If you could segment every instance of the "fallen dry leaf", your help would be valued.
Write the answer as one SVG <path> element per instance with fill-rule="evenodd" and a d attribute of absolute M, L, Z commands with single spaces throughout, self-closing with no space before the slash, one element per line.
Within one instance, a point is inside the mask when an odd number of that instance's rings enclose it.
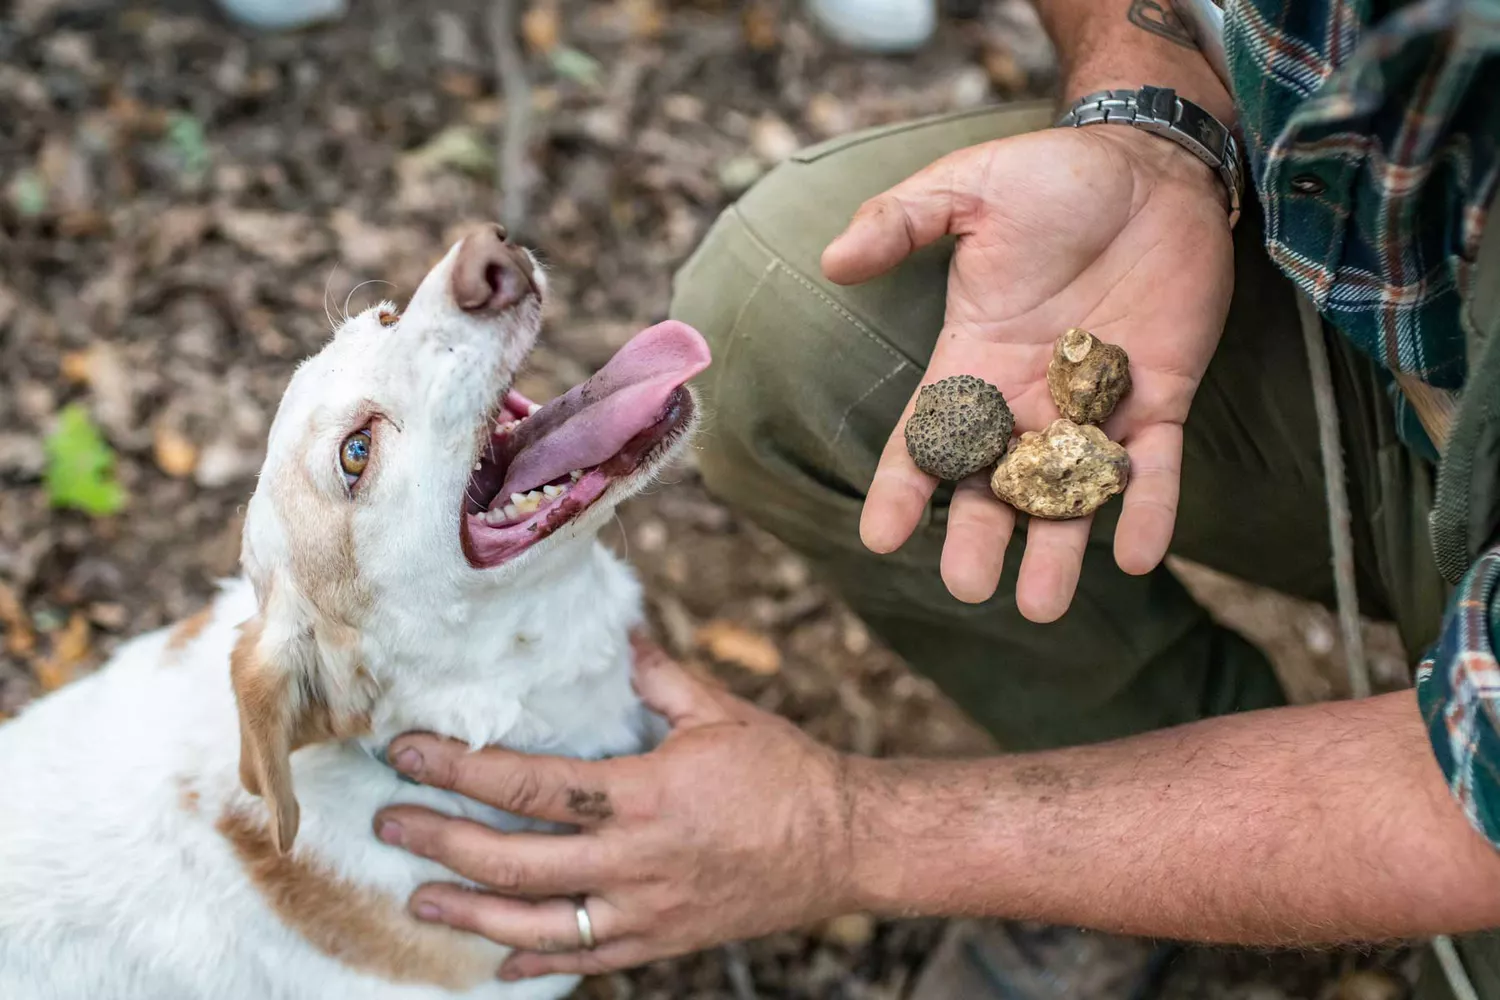
<path fill-rule="evenodd" d="M 1407 994 L 1406 984 L 1397 977 L 1389 973 L 1377 970 L 1359 970 L 1348 974 L 1339 982 L 1334 1000 L 1399 1000 Z"/>
<path fill-rule="evenodd" d="M 183 252 L 193 249 L 202 241 L 212 220 L 208 208 L 196 205 L 183 205 L 169 207 L 156 219 L 149 242 L 148 259 L 152 268 L 161 268 Z"/>
<path fill-rule="evenodd" d="M 34 651 L 36 644 L 36 637 L 28 615 L 14 590 L 0 582 L 0 623 L 4 628 L 4 646 L 7 652 L 16 657 L 28 656 Z"/>
<path fill-rule="evenodd" d="M 666 26 L 666 17 L 658 0 L 625 0 L 622 4 L 633 36 L 637 38 L 652 39 L 659 37 Z"/>
<path fill-rule="evenodd" d="M 742 24 L 743 34 L 747 44 L 752 51 L 764 53 L 774 51 L 780 43 L 780 29 L 777 5 L 766 0 L 754 0 L 745 6 L 742 12 Z"/>
<path fill-rule="evenodd" d="M 782 667 L 782 656 L 774 641 L 768 636 L 727 620 L 717 619 L 704 624 L 696 633 L 696 644 L 716 660 L 737 666 L 759 675 L 773 675 Z"/>
<path fill-rule="evenodd" d="M 520 22 L 521 34 L 526 44 L 532 51 L 544 54 L 549 53 L 557 47 L 560 37 L 560 21 L 558 8 L 554 2 L 542 2 L 530 6 L 523 14 Z"/>
<path fill-rule="evenodd" d="M 327 242 L 322 232 L 315 228 L 308 217 L 296 213 L 226 208 L 219 209 L 216 220 L 219 231 L 229 240 L 250 253 L 284 266 L 296 266 L 320 255 L 327 249 Z"/>
<path fill-rule="evenodd" d="M 756 119 L 751 128 L 750 139 L 751 146 L 756 155 L 767 164 L 777 164 L 788 158 L 800 148 L 801 143 L 792 128 L 784 121 L 774 115 L 767 113 Z"/>
<path fill-rule="evenodd" d="M 1025 93 L 1029 82 L 1028 74 L 1020 65 L 1011 51 L 1007 48 L 991 47 L 984 50 L 983 61 L 985 70 L 994 86 L 1003 94 L 1016 94 Z"/>
<path fill-rule="evenodd" d="M 443 92 L 460 99 L 471 100 L 480 96 L 483 91 L 483 83 L 478 74 L 470 71 L 449 69 L 439 72 L 437 80 L 438 86 Z"/>
<path fill-rule="evenodd" d="M 78 669 L 91 653 L 91 628 L 84 612 L 75 612 L 70 618 L 68 623 L 55 638 L 51 655 L 36 665 L 33 672 L 42 691 L 51 692 L 63 687 L 73 679 Z"/>
<path fill-rule="evenodd" d="M 156 463 L 163 472 L 174 478 L 185 478 L 191 475 L 198 461 L 198 449 L 195 444 L 180 432 L 162 423 L 157 423 L 153 435 L 153 456 Z"/>
<path fill-rule="evenodd" d="M 94 362 L 94 358 L 91 350 L 76 350 L 66 352 L 61 356 L 59 364 L 61 373 L 64 379 L 70 383 L 81 385 L 86 385 L 92 381 Z"/>
<path fill-rule="evenodd" d="M 866 913 L 851 913 L 832 918 L 824 924 L 820 933 L 824 940 L 852 949 L 863 947 L 873 939 L 875 928 L 875 920 Z"/>

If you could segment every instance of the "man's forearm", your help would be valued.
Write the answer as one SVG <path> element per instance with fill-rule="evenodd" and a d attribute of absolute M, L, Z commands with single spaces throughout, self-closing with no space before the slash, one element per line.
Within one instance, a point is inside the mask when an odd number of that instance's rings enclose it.
<path fill-rule="evenodd" d="M 1434 761 L 1410 691 L 1367 700 L 1273 710 L 1222 718 L 1097 746 L 968 762 L 862 761 L 851 765 L 855 895 L 871 910 L 890 913 L 987 915 L 1178 939 L 1267 945 L 1393 939 L 1500 926 L 1500 854 L 1471 829 L 1451 798 Z"/>
<path fill-rule="evenodd" d="M 1137 87 L 1146 84 L 1172 87 L 1229 125 L 1235 120 L 1232 98 L 1172 11 L 1170 0 L 1036 0 L 1041 17 L 1057 48 L 1063 69 L 1063 102 L 1070 102 L 1089 92 L 1105 89 Z"/>

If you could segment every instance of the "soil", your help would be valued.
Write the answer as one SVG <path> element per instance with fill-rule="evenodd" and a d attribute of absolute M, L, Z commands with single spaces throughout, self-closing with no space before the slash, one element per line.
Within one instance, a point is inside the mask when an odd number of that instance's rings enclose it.
<path fill-rule="evenodd" d="M 0 705 L 0 717 L 99 665 L 123 638 L 190 616 L 236 568 L 241 517 L 278 398 L 294 364 L 323 343 L 335 313 L 406 296 L 458 231 L 498 215 L 505 189 L 523 191 L 525 215 L 516 231 L 545 254 L 555 284 L 545 338 L 518 388 L 542 400 L 587 376 L 635 331 L 664 316 L 672 274 L 723 207 L 796 146 L 861 127 L 1047 91 L 1053 76 L 1050 48 L 1022 2 L 948 4 L 937 38 L 917 56 L 876 59 L 838 50 L 820 38 L 794 4 L 573 0 L 529 5 L 522 32 L 532 114 L 520 164 L 497 172 L 496 151 L 511 110 L 499 84 L 487 3 L 368 0 L 333 25 L 271 36 L 233 25 L 208 3 L 20 0 L 0 15 Z M 611 539 L 642 571 L 658 631 L 674 654 L 721 674 L 738 692 L 837 746 L 865 754 L 957 755 L 990 752 L 989 741 L 926 681 L 912 674 L 780 544 L 707 496 L 689 464 L 670 484 L 626 506 Z M 949 926 L 943 921 L 874 921 L 859 917 L 595 980 L 581 990 L 589 998 L 904 998 Z M 1178 568 L 1217 614 L 1267 647 L 1299 701 L 1339 694 L 1340 652 L 1331 615 L 1189 566 Z M 1176 954 L 1155 994 L 1163 997 L 1326 998 L 1354 967 L 1405 968 L 1405 953 L 1247 953 L 1191 948 Z M 49 506 L 44 442 L 64 405 L 83 403 L 112 449 L 128 502 L 118 514 L 94 517 Z M 1386 686 L 1401 683 L 1406 668 L 1388 630 L 1371 626 L 1370 641 Z"/>

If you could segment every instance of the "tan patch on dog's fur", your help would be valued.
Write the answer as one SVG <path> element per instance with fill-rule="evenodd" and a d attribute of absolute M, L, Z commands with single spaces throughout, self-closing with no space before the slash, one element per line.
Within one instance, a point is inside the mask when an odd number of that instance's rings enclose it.
<path fill-rule="evenodd" d="M 191 616 L 177 623 L 169 635 L 166 647 L 167 652 L 176 653 L 184 649 L 203 632 L 213 619 L 214 607 L 210 603 Z"/>
<path fill-rule="evenodd" d="M 287 470 L 293 474 L 278 476 L 274 483 L 273 503 L 292 541 L 290 548 L 290 572 L 299 592 L 329 621 L 354 625 L 370 607 L 371 597 L 359 575 L 353 535 L 354 503 L 344 497 L 334 501 L 319 489 L 308 471 L 305 450 L 299 453 Z"/>
<path fill-rule="evenodd" d="M 312 860 L 279 853 L 269 829 L 244 811 L 230 809 L 215 824 L 230 843 L 253 882 L 279 918 L 324 954 L 350 967 L 395 982 L 428 983 L 459 992 L 494 977 L 499 961 L 498 949 L 478 938 L 437 925 L 420 924 L 387 896 L 350 883 Z"/>
<path fill-rule="evenodd" d="M 313 663 L 271 665 L 261 660 L 257 646 L 263 631 L 259 618 L 245 624 L 231 654 L 231 678 L 239 714 L 241 739 L 240 780 L 247 791 L 264 799 L 272 815 L 275 847 L 284 852 L 290 850 L 299 823 L 299 809 L 292 783 L 290 755 L 305 745 L 356 738 L 369 732 L 368 704 L 355 703 L 333 704 L 315 672 Z M 362 701 L 373 683 L 363 668 L 357 668 L 345 696 Z"/>

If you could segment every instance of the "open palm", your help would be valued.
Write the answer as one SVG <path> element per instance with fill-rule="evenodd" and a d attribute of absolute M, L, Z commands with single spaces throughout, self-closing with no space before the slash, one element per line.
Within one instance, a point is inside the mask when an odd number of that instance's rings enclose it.
<path fill-rule="evenodd" d="M 1040 429 L 1059 415 L 1044 381 L 1053 343 L 1066 328 L 1080 325 L 1129 354 L 1134 388 L 1104 428 L 1127 449 L 1133 466 L 1115 536 L 1115 559 L 1127 573 L 1149 573 L 1168 551 L 1176 513 L 1184 420 L 1223 328 L 1233 282 L 1231 232 L 1220 182 L 1208 168 L 1163 139 L 1122 128 L 1052 129 L 972 147 L 946 157 L 862 206 L 850 226 L 824 253 L 823 270 L 836 283 L 860 283 L 890 269 L 915 250 L 945 235 L 958 236 L 950 271 L 944 324 L 922 383 L 972 373 L 1000 387 L 1015 415 L 1017 432 Z M 992 496 L 983 473 L 959 484 L 950 511 L 941 572 L 950 591 L 961 600 L 983 601 L 995 591 L 1016 514 Z M 1089 519 L 1049 522 L 1032 520 L 1016 591 L 1021 612 L 1034 621 L 1052 621 L 1066 612 L 1076 586 L 1089 531 Z M 894 551 L 913 531 L 938 483 L 915 467 L 904 445 L 904 426 L 910 403 L 886 446 L 865 503 L 860 534 L 876 552 Z"/>

